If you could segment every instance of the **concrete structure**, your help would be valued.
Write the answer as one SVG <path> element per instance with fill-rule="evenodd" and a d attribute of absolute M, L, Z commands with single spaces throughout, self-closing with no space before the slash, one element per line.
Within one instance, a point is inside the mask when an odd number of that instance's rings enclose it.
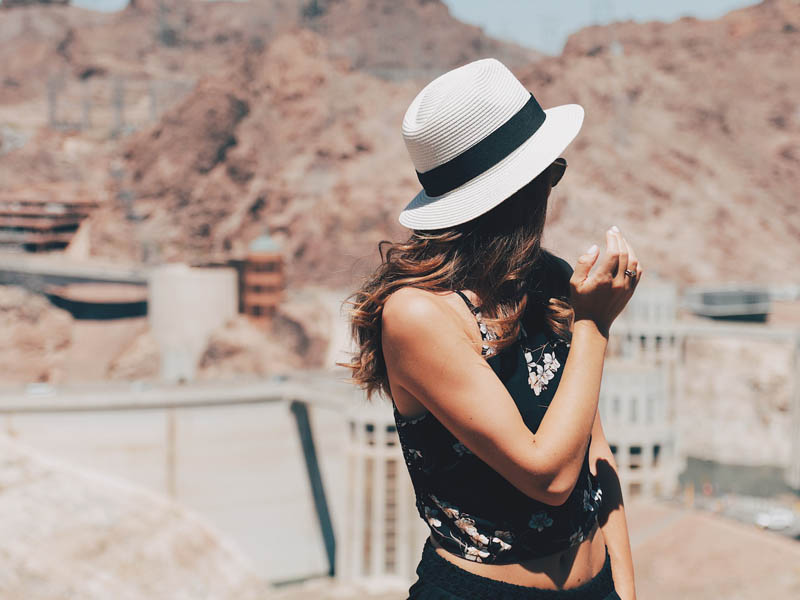
<path fill-rule="evenodd" d="M 127 480 L 170 497 L 204 516 L 213 527 L 233 542 L 256 564 L 260 577 L 276 583 L 328 574 L 328 565 L 295 421 L 288 407 L 292 400 L 308 401 L 326 494 L 330 500 L 334 525 L 342 522 L 347 476 L 343 447 L 348 435 L 342 409 L 359 401 L 351 386 L 327 374 L 306 372 L 285 380 L 238 380 L 234 386 L 229 382 L 152 386 L 140 383 L 88 385 L 57 387 L 38 385 L 0 392 L 0 430 L 14 439 L 80 467 Z"/>
<path fill-rule="evenodd" d="M 684 293 L 684 305 L 695 314 L 715 319 L 741 321 L 765 322 L 771 310 L 771 293 L 767 286 L 731 284 L 714 286 L 697 286 L 686 289 Z"/>
<path fill-rule="evenodd" d="M 97 207 L 97 202 L 75 198 L 64 200 L 54 198 L 50 190 L 44 189 L 40 195 L 29 191 L 18 191 L 0 195 L 0 246 L 19 251 L 40 252 L 50 250 L 62 250 L 68 246 L 82 221 Z"/>
<path fill-rule="evenodd" d="M 651 279 L 641 284 L 623 312 L 614 323 L 612 330 L 618 344 L 617 354 L 623 357 L 638 361 L 650 362 L 658 364 L 670 364 L 680 360 L 681 337 L 676 321 L 678 306 L 677 289 L 675 285 L 657 278 Z"/>
<path fill-rule="evenodd" d="M 605 433 L 618 464 L 625 497 L 643 496 L 654 497 L 669 495 L 675 491 L 682 466 L 676 447 L 674 404 L 679 389 L 677 385 L 682 337 L 676 326 L 677 288 L 673 285 L 655 277 L 638 287 L 636 293 L 612 327 L 612 348 L 604 370 L 599 407 Z"/>
<path fill-rule="evenodd" d="M 600 394 L 600 412 L 605 433 L 617 461 L 624 497 L 647 496 L 651 497 L 670 496 L 676 491 L 678 476 L 682 466 L 676 454 L 674 419 L 671 414 L 670 398 L 667 392 L 667 370 L 661 365 L 636 363 L 611 359 L 606 362 Z"/>
<path fill-rule="evenodd" d="M 0 393 L 0 430 L 11 437 L 80 466 L 125 479 L 171 497 L 203 515 L 252 559 L 265 579 L 278 583 L 329 574 L 325 539 L 303 455 L 302 442 L 290 406 L 295 402 L 307 403 L 322 479 L 322 491 L 330 507 L 336 542 L 336 581 L 344 588 L 369 591 L 392 590 L 398 594 L 410 586 L 428 529 L 416 512 L 414 495 L 398 441 L 390 405 L 379 399 L 369 406 L 355 387 L 328 372 L 303 372 L 281 379 L 177 385 L 132 383 L 54 387 L 44 384 L 28 386 L 27 390 Z"/>
<path fill-rule="evenodd" d="M 628 397 L 630 402 L 650 402 L 649 397 L 658 405 L 664 405 L 660 413 L 664 427 L 655 427 L 640 423 L 626 422 L 624 417 L 605 427 L 610 445 L 629 449 L 617 455 L 619 462 L 626 463 L 631 460 L 630 447 L 637 453 L 642 453 L 641 464 L 634 473 L 626 466 L 621 476 L 623 482 L 635 485 L 634 489 L 646 495 L 658 494 L 674 488 L 675 478 L 684 468 L 680 442 L 673 433 L 675 420 L 674 408 L 683 389 L 681 385 L 688 367 L 685 363 L 685 345 L 693 339 L 728 337 L 781 341 L 792 344 L 792 369 L 787 375 L 792 397 L 792 451 L 788 464 L 784 465 L 786 482 L 794 489 L 800 490 L 800 331 L 796 328 L 775 328 L 760 324 L 738 324 L 715 321 L 677 321 L 679 302 L 676 285 L 650 276 L 637 290 L 629 304 L 613 325 L 609 365 L 604 376 L 601 404 L 601 415 L 612 414 L 613 410 L 602 404 L 616 397 Z M 651 457 L 657 446 L 664 457 L 656 466 L 645 459 L 649 451 Z M 628 361 L 629 367 L 614 365 L 613 358 Z M 649 376 L 637 378 L 642 369 L 652 369 Z M 694 288 L 692 293 L 697 296 L 699 288 Z M 645 472 L 654 468 L 658 469 L 652 473 Z"/>
<path fill-rule="evenodd" d="M 132 284 L 96 283 L 74 283 L 61 286 L 48 286 L 45 290 L 48 299 L 56 306 L 70 312 L 74 318 L 97 320 L 145 316 L 147 312 L 147 286 Z"/>
<path fill-rule="evenodd" d="M 262 324 L 269 324 L 279 303 L 284 300 L 285 292 L 284 260 L 277 243 L 265 232 L 250 244 L 247 258 L 243 265 L 242 300 L 243 311 L 251 319 Z"/>
<path fill-rule="evenodd" d="M 197 363 L 207 344 L 209 334 L 237 314 L 238 302 L 235 270 L 228 268 L 193 268 L 181 263 L 169 263 L 151 269 L 149 276 L 148 301 L 148 318 L 149 326 L 160 347 L 161 355 L 161 375 L 163 380 L 172 382 L 193 380 Z"/>
<path fill-rule="evenodd" d="M 414 493 L 399 443 L 391 406 L 381 400 L 376 400 L 374 405 L 355 404 L 347 413 L 348 429 L 347 454 L 347 496 L 343 522 L 339 532 L 340 545 L 337 554 L 337 579 L 343 583 L 354 584 L 367 590 L 407 589 L 413 578 L 429 529 L 417 513 Z"/>
<path fill-rule="evenodd" d="M 76 260 L 61 253 L 24 254 L 8 252 L 0 254 L 0 284 L 20 285 L 34 292 L 43 293 L 47 285 L 59 285 L 89 282 L 103 283 L 107 282 L 146 285 L 148 280 L 148 270 L 134 264 L 127 265 L 109 262 L 94 258 L 90 260 Z"/>

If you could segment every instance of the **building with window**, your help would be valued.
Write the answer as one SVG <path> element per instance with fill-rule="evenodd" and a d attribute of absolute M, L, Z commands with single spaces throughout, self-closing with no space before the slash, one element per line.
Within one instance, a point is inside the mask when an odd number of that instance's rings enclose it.
<path fill-rule="evenodd" d="M 243 266 L 242 283 L 242 311 L 254 321 L 266 324 L 270 323 L 277 307 L 284 298 L 285 292 L 284 260 L 278 244 L 265 232 L 250 244 L 248 254 Z"/>
<path fill-rule="evenodd" d="M 606 436 L 618 466 L 625 497 L 645 496 L 655 497 L 672 495 L 676 490 L 683 465 L 676 447 L 675 399 L 678 392 L 677 378 L 683 337 L 676 321 L 678 303 L 676 285 L 653 278 L 640 286 L 624 311 L 615 322 L 612 332 L 612 342 L 604 372 L 600 395 L 599 408 Z"/>

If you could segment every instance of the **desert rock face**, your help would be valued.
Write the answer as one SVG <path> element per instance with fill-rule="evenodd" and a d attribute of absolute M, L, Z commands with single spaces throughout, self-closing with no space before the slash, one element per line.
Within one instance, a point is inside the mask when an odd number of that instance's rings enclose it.
<path fill-rule="evenodd" d="M 792 368 L 790 343 L 714 338 L 692 340 L 686 347 L 686 366 L 681 379 L 682 392 L 677 399 L 675 410 L 682 451 L 691 456 L 717 460 L 727 464 L 760 465 L 785 465 L 791 462 L 792 401 L 789 374 Z"/>
<path fill-rule="evenodd" d="M 783 281 L 785 265 L 800 260 L 800 220 L 796 200 L 800 130 L 798 78 L 791 76 L 798 59 L 798 4 L 775 0 L 730 14 L 717 21 L 680 20 L 674 23 L 627 23 L 587 29 L 571 37 L 562 56 L 527 62 L 514 70 L 545 107 L 577 101 L 587 110 L 583 131 L 565 153 L 572 169 L 552 197 L 547 243 L 570 260 L 614 223 L 627 232 L 647 267 L 682 283 L 727 280 Z M 377 263 L 376 243 L 382 238 L 401 239 L 407 232 L 396 223 L 396 215 L 419 188 L 399 132 L 403 111 L 425 81 L 387 82 L 371 74 L 375 69 L 343 60 L 333 36 L 292 28 L 272 39 L 262 53 L 250 52 L 232 61 L 229 71 L 199 85 L 180 108 L 164 116 L 159 124 L 126 142 L 125 158 L 130 184 L 149 219 L 141 228 L 166 228 L 165 255 L 189 257 L 242 255 L 246 243 L 266 224 L 286 246 L 291 285 L 312 282 L 337 286 L 354 281 Z M 342 15 L 361 4 L 332 2 L 321 16 L 330 31 L 345 27 Z M 230 95 L 250 110 L 238 120 L 230 117 Z M 221 115 L 219 130 L 205 127 L 211 115 Z M 200 151 L 189 158 L 178 149 L 187 144 Z M 382 22 L 388 30 L 398 27 L 395 16 Z M 221 143 L 226 149 L 209 163 Z M 108 244 L 96 252 L 115 252 Z"/>
<path fill-rule="evenodd" d="M 445 70 L 459 66 L 477 57 L 494 56 L 512 68 L 525 65 L 541 56 L 535 51 L 487 37 L 480 28 L 453 20 L 446 5 L 439 0 L 412 0 L 401 3 L 389 0 L 306 0 L 301 8 L 302 24 L 324 35 L 330 42 L 329 56 L 346 58 L 356 69 L 384 78 L 393 80 L 414 79 L 432 79 Z"/>
<path fill-rule="evenodd" d="M 680 282 L 750 281 L 783 282 L 786 278 L 785 265 L 796 263 L 800 249 L 800 209 L 797 202 L 800 156 L 800 79 L 790 74 L 800 58 L 800 4 L 789 1 L 775 0 L 731 13 L 717 21 L 680 20 L 674 23 L 623 23 L 607 28 L 589 28 L 570 37 L 563 55 L 520 72 L 523 80 L 540 93 L 546 105 L 575 101 L 586 107 L 585 127 L 567 154 L 575 168 L 553 199 L 558 212 L 550 230 L 553 243 L 566 254 L 582 251 L 573 240 L 598 239 L 603 227 L 614 222 L 630 235 L 646 266 Z"/>
<path fill-rule="evenodd" d="M 132 192 L 135 212 L 144 219 L 134 230 L 118 205 L 99 210 L 93 230 L 94 254 L 136 260 L 143 254 L 137 239 L 157 241 L 162 259 L 202 261 L 244 256 L 246 243 L 268 226 L 285 245 L 292 287 L 308 282 L 348 288 L 377 263 L 376 242 L 406 236 L 395 216 L 419 188 L 398 131 L 403 111 L 431 74 L 488 54 L 504 58 L 545 107 L 576 101 L 586 108 L 585 128 L 566 152 L 571 171 L 552 196 L 547 243 L 570 260 L 613 222 L 628 233 L 647 267 L 681 282 L 727 280 L 781 281 L 784 265 L 798 261 L 800 222 L 795 196 L 798 180 L 798 78 L 792 77 L 800 46 L 800 6 L 788 0 L 773 0 L 732 13 L 716 21 L 680 20 L 673 23 L 629 23 L 587 28 L 571 37 L 561 57 L 543 59 L 490 39 L 451 18 L 440 2 L 416 2 L 396 13 L 391 2 L 343 1 L 221 4 L 202 9 L 193 2 L 171 3 L 169 13 L 156 15 L 143 4 L 114 15 L 98 15 L 70 7 L 28 7 L 13 11 L 0 29 L 3 40 L 33 44 L 27 52 L 14 52 L 4 66 L 0 115 L 41 101 L 47 79 L 55 73 L 96 83 L 117 74 L 144 79 L 178 75 L 196 81 L 194 91 L 151 126 L 117 144 L 71 133 L 71 152 L 64 153 L 64 134 L 46 133 L 30 124 L 14 132 L 27 142 L 4 155 L 2 170 L 10 183 L 78 179 L 94 182 L 88 193 Z M 158 36 L 158 23 L 180 30 L 172 43 Z M 418 44 L 400 44 L 401 32 L 417 30 Z M 124 177 L 111 181 L 110 166 L 121 165 Z"/>
<path fill-rule="evenodd" d="M 121 353 L 109 363 L 106 376 L 111 380 L 122 380 L 126 381 L 156 379 L 160 376 L 161 368 L 161 356 L 157 341 L 149 328 L 134 337 Z"/>
<path fill-rule="evenodd" d="M 2 370 L 2 376 L 5 381 L 55 382 L 61 379 L 72 336 L 73 318 L 69 313 L 52 305 L 45 296 L 32 293 L 21 287 L 0 285 L 0 325 L 4 334 L 0 343 L 0 363 Z"/>
<path fill-rule="evenodd" d="M 404 148 L 384 143 L 389 138 L 388 111 L 400 122 L 403 108 L 393 85 L 326 58 L 327 42 L 315 32 L 300 30 L 279 35 L 258 59 L 249 58 L 245 67 L 248 76 L 233 74 L 242 85 L 230 87 L 229 78 L 205 81 L 181 104 L 167 114 L 155 128 L 135 135 L 126 144 L 125 158 L 126 182 L 138 197 L 137 208 L 149 216 L 140 226 L 144 236 L 156 237 L 155 230 L 167 233 L 160 238 L 164 256 L 198 261 L 245 255 L 247 243 L 267 227 L 288 256 L 288 276 L 291 286 L 314 282 L 328 284 L 350 279 L 348 259 L 358 258 L 368 231 L 387 230 L 392 207 L 377 203 L 375 188 L 362 183 L 382 173 L 382 196 L 408 185 L 408 176 L 395 167 L 403 158 Z M 376 204 L 373 210 L 362 210 L 366 204 Z M 102 221 L 95 234 L 103 237 Z M 365 106 L 352 105 L 356 96 Z M 113 253 L 114 244 L 103 246 Z M 379 113 L 369 109 L 381 105 Z"/>
<path fill-rule="evenodd" d="M 145 244 L 156 248 L 156 259 L 202 262 L 242 256 L 248 242 L 267 226 L 284 236 L 289 257 L 313 266 L 290 271 L 290 281 L 345 284 L 366 268 L 359 260 L 375 244 L 362 242 L 366 235 L 403 233 L 391 219 L 396 205 L 414 186 L 397 133 L 404 106 L 422 80 L 464 62 L 492 53 L 512 65 L 526 65 L 540 56 L 537 52 L 489 38 L 478 29 L 455 20 L 439 0 L 404 3 L 402 11 L 392 1 L 337 1 L 313 3 L 298 0 L 207 3 L 184 0 L 166 4 L 138 1 L 116 14 L 101 14 L 72 7 L 24 7 L 8 13 L 1 26 L 0 117 L 14 125 L 0 132 L 4 154 L 0 172 L 11 185 L 85 181 L 88 196 L 134 197 L 134 207 L 111 201 L 97 211 L 92 236 L 93 253 L 107 258 L 141 260 Z M 107 138 L 114 121 L 114 97 L 125 96 L 126 118 L 141 127 L 153 94 L 172 104 L 157 123 L 131 137 Z M 69 126 L 64 132 L 45 128 L 49 93 L 57 98 L 56 119 Z M 91 108 L 90 130 L 75 129 L 87 99 Z M 304 222 L 309 211 L 319 213 L 313 223 Z M 131 214 L 145 221 L 136 227 L 128 220 Z M 328 236 L 330 244 L 318 244 L 318 235 Z M 179 96 L 192 88 L 193 92 L 181 102 Z"/>

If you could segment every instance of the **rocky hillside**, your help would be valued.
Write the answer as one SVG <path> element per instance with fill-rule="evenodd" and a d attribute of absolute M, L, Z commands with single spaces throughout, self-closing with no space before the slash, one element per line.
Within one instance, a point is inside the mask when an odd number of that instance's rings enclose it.
<path fill-rule="evenodd" d="M 539 57 L 538 52 L 488 37 L 477 27 L 454 20 L 445 4 L 439 0 L 409 0 L 399 3 L 394 0 L 305 0 L 301 5 L 302 25 L 322 34 L 329 42 L 329 55 L 333 58 L 346 58 L 356 69 L 384 78 L 396 80 L 420 78 L 432 79 L 445 70 L 456 67 L 477 57 L 494 56 L 512 68 L 525 66 Z"/>
<path fill-rule="evenodd" d="M 567 152 L 571 170 L 553 197 L 548 243 L 570 259 L 614 222 L 630 235 L 647 267 L 682 282 L 733 280 L 783 281 L 786 265 L 800 261 L 800 213 L 797 207 L 800 149 L 799 79 L 793 74 L 800 55 L 800 4 L 789 0 L 769 0 L 711 22 L 685 18 L 673 23 L 625 23 L 582 30 L 570 39 L 562 56 L 529 62 L 515 71 L 546 106 L 579 101 L 586 109 L 585 129 Z M 123 154 L 131 186 L 147 219 L 142 227 L 164 232 L 165 255 L 196 258 L 243 253 L 246 242 L 266 225 L 282 240 L 290 259 L 292 283 L 346 284 L 377 263 L 376 243 L 382 238 L 406 235 L 396 222 L 396 214 L 419 187 L 398 131 L 403 112 L 421 85 L 419 81 L 385 82 L 356 63 L 335 58 L 337 43 L 303 28 L 286 31 L 271 41 L 261 53 L 248 52 L 227 72 L 205 78 L 191 95 L 153 127 L 126 142 Z M 120 221 L 109 214 L 95 241 L 98 252 L 119 252 Z M 347 7 L 335 1 L 319 19 L 332 19 Z M 383 25 L 387 30 L 398 26 L 390 14 Z"/>
<path fill-rule="evenodd" d="M 800 4 L 791 0 L 769 0 L 709 22 L 686 18 L 672 23 L 626 23 L 588 28 L 572 35 L 562 56 L 545 58 L 490 38 L 451 17 L 441 2 L 418 0 L 397 12 L 387 0 L 213 2 L 175 1 L 162 10 L 156 1 L 138 0 L 119 14 L 100 14 L 68 6 L 30 6 L 4 11 L 0 24 L 0 176 L 4 188 L 69 185 L 103 202 L 91 220 L 91 252 L 110 259 L 140 260 L 144 244 L 155 259 L 209 262 L 244 256 L 248 243 L 267 228 L 284 247 L 291 289 L 313 285 L 348 290 L 378 262 L 377 241 L 407 236 L 395 217 L 419 187 L 400 135 L 400 122 L 408 103 L 433 74 L 489 54 L 503 59 L 546 106 L 578 101 L 587 109 L 584 130 L 567 151 L 570 171 L 552 197 L 547 244 L 570 260 L 615 222 L 630 236 L 647 268 L 682 283 L 729 280 L 785 281 L 787 267 L 800 261 L 800 214 L 796 198 L 800 174 L 800 80 L 794 75 L 800 52 Z M 150 85 L 175 85 L 166 97 L 159 96 L 156 121 L 136 121 L 139 130 L 108 136 L 116 80 L 124 78 L 126 105 L 132 121 L 149 111 Z M 58 109 L 64 120 L 79 119 L 83 97 L 100 112 L 87 129 L 48 126 L 48 93 L 55 80 L 65 99 Z"/>
<path fill-rule="evenodd" d="M 392 221 L 397 201 L 413 188 L 413 174 L 402 168 L 406 159 L 404 146 L 392 142 L 413 84 L 388 83 L 327 57 L 328 43 L 318 34 L 301 29 L 279 35 L 256 60 L 249 56 L 241 70 L 219 78 L 206 77 L 186 100 L 167 113 L 158 125 L 128 139 L 123 153 L 127 185 L 136 192 L 136 209 L 147 217 L 138 227 L 142 236 L 159 239 L 164 257 L 198 260 L 245 254 L 247 244 L 266 226 L 283 245 L 289 259 L 289 277 L 293 285 L 311 282 L 332 284 L 350 279 L 353 263 L 372 248 L 374 236 L 399 233 Z M 120 241 L 133 238 L 129 226 L 111 210 L 98 216 L 94 246 L 103 252 L 128 251 Z"/>
<path fill-rule="evenodd" d="M 12 285 L 1 285 L 0 290 L 0 325 L 4 333 L 0 346 L 0 376 L 5 385 L 14 382 L 44 382 L 60 380 L 63 375 L 72 343 L 74 320 L 70 313 L 52 305 L 46 297 L 31 292 L 21 287 Z"/>
<path fill-rule="evenodd" d="M 8 12 L 1 25 L 0 137 L 9 140 L 0 167 L 5 185 L 81 179 L 95 195 L 132 194 L 138 234 L 120 206 L 110 203 L 95 216 L 93 253 L 110 257 L 139 258 L 142 239 L 157 244 L 163 258 L 204 261 L 243 255 L 247 242 L 268 226 L 281 240 L 290 259 L 290 282 L 348 286 L 377 262 L 376 242 L 405 235 L 395 216 L 419 187 L 398 130 L 407 103 L 433 74 L 472 59 L 493 54 L 506 61 L 546 106 L 579 101 L 586 109 L 585 128 L 566 154 L 572 168 L 552 200 L 548 244 L 569 258 L 614 222 L 630 234 L 648 267 L 683 282 L 730 280 L 781 281 L 785 266 L 800 260 L 800 219 L 796 199 L 800 158 L 797 62 L 800 49 L 800 4 L 791 0 L 769 0 L 710 22 L 685 18 L 673 23 L 625 23 L 585 29 L 571 37 L 561 57 L 542 59 L 515 46 L 498 42 L 453 19 L 440 2 L 419 0 L 400 12 L 388 1 L 349 0 L 218 3 L 174 2 L 167 12 L 144 0 L 115 15 L 102 15 L 67 6 L 23 7 Z M 151 126 L 116 140 L 76 132 L 56 133 L 42 126 L 47 82 L 55 76 L 96 89 L 121 74 L 131 81 L 182 80 L 188 93 Z M 119 178 L 108 177 L 113 165 Z"/>
<path fill-rule="evenodd" d="M 603 227 L 615 223 L 631 234 L 648 266 L 682 282 L 747 281 L 785 282 L 788 266 L 800 260 L 800 115 L 800 79 L 794 74 L 800 61 L 800 3 L 792 0 L 767 0 L 759 5 L 734 12 L 714 22 L 685 18 L 673 23 L 628 23 L 585 29 L 570 38 L 562 56 L 519 71 L 520 77 L 550 105 L 574 100 L 586 106 L 585 127 L 568 154 L 572 167 L 554 200 L 555 214 L 550 240 L 565 253 L 580 251 L 583 241 L 598 239 Z"/>
<path fill-rule="evenodd" d="M 348 213 L 341 205 L 358 206 L 378 196 L 370 191 L 375 172 L 400 171 L 405 149 L 397 145 L 396 126 L 407 98 L 425 79 L 463 62 L 491 53 L 518 67 L 536 61 L 539 53 L 487 37 L 478 29 L 455 20 L 439 0 L 405 2 L 401 12 L 388 0 L 206 2 L 137 0 L 125 10 L 114 14 L 95 13 L 69 6 L 29 6 L 6 12 L 0 26 L 0 177 L 8 187 L 79 180 L 93 197 L 113 200 L 97 214 L 93 254 L 138 260 L 142 241 L 158 245 L 163 258 L 202 261 L 241 254 L 248 241 L 268 225 L 299 241 L 287 243 L 290 253 L 311 263 L 324 256 L 320 269 L 341 271 L 361 250 L 349 242 L 366 232 L 387 228 L 392 207 L 341 226 L 339 216 L 324 216 L 304 234 L 294 232 L 299 217 L 328 195 L 327 210 Z M 118 119 L 114 103 L 124 100 L 125 127 L 145 128 L 133 137 L 107 136 Z M 344 232 L 331 239 L 344 244 L 331 260 L 329 247 L 315 248 L 314 236 L 329 230 Z M 374 181 L 387 188 L 388 199 L 405 196 L 405 191 L 392 191 L 390 182 Z M 142 220 L 141 235 L 132 233 L 131 214 Z M 113 202 L 114 197 L 135 197 L 135 206 Z M 340 177 L 344 161 L 351 162 L 356 172 Z M 89 129 L 80 128 L 85 110 L 90 111 Z M 157 104 L 159 122 L 146 126 Z M 292 281 L 303 280 L 310 272 L 301 268 Z M 55 109 L 46 101 L 51 95 L 57 99 Z M 340 273 L 319 282 L 339 281 Z"/>

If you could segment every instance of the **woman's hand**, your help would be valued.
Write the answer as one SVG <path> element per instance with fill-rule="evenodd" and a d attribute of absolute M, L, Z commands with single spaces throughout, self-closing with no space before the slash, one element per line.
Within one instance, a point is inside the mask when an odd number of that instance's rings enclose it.
<path fill-rule="evenodd" d="M 579 258 L 570 281 L 571 293 L 570 301 L 575 313 L 575 323 L 582 321 L 592 321 L 600 332 L 607 337 L 612 322 L 621 312 L 631 297 L 642 274 L 642 269 L 632 247 L 621 234 L 618 228 L 614 226 L 606 232 L 606 254 L 598 264 L 594 272 L 590 272 L 600 256 L 596 244 Z M 626 270 L 634 272 L 635 276 L 625 275 Z"/>

